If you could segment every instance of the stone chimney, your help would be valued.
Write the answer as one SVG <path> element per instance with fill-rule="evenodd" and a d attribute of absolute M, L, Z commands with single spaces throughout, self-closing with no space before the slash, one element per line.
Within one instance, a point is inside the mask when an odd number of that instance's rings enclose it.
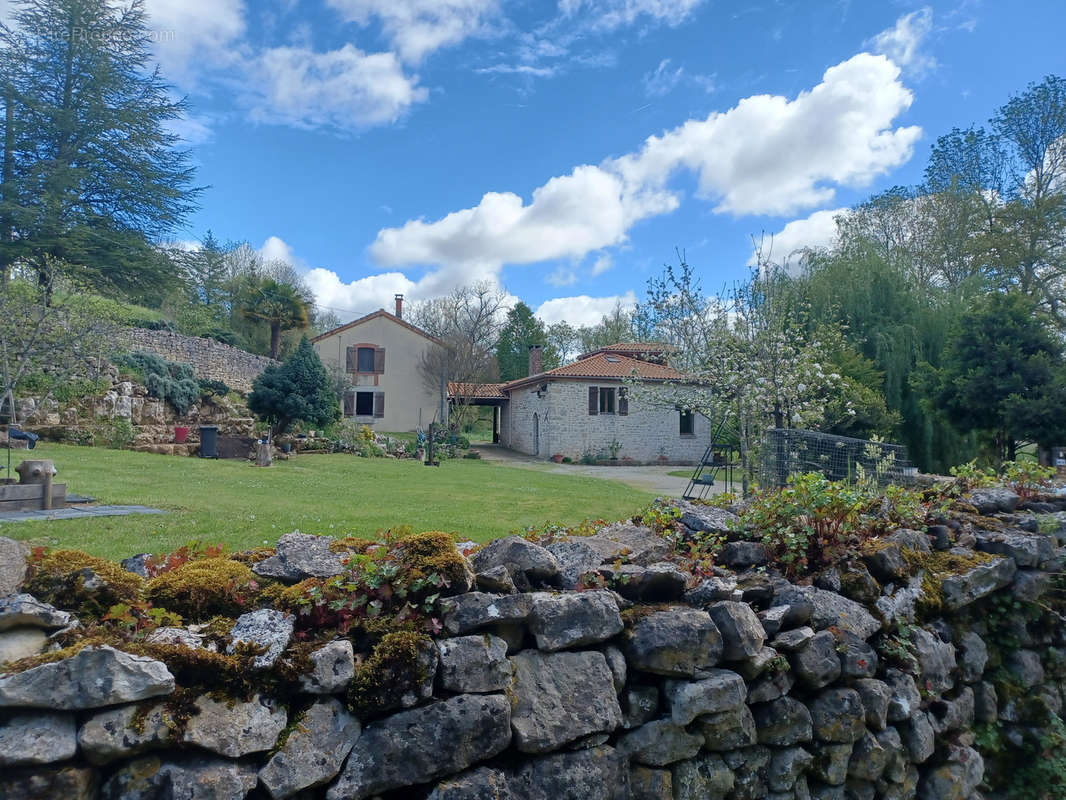
<path fill-rule="evenodd" d="M 531 345 L 529 348 L 529 367 L 528 372 L 529 376 L 539 375 L 543 370 L 542 368 L 543 350 L 542 345 Z"/>
<path fill-rule="evenodd" d="M 395 317 L 402 319 L 403 317 L 403 306 L 404 294 L 395 294 Z"/>

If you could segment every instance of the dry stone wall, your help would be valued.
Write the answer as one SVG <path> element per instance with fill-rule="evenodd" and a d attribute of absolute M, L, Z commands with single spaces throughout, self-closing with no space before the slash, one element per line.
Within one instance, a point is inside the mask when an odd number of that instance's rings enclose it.
<path fill-rule="evenodd" d="M 350 638 L 319 643 L 307 657 L 296 694 L 277 695 L 265 679 L 260 693 L 240 700 L 187 692 L 182 699 L 187 721 L 179 726 L 171 709 L 176 680 L 166 664 L 106 646 L 92 646 L 64 660 L 0 676 L 0 797 L 128 800 L 277 798 L 483 800 L 906 800 L 970 800 L 996 797 L 993 759 L 974 737 L 978 726 L 996 724 L 1020 742 L 1051 715 L 1058 719 L 1066 686 L 1066 624 L 1017 617 L 1006 643 L 993 613 L 1001 599 L 1040 601 L 1063 565 L 1066 525 L 1038 533 L 1031 513 L 1016 514 L 1017 495 L 991 493 L 974 499 L 1003 523 L 998 531 L 897 531 L 865 560 L 876 592 L 859 603 L 853 581 L 800 586 L 775 575 L 758 543 L 733 542 L 711 576 L 697 581 L 670 558 L 670 544 L 649 529 L 628 522 L 542 546 L 515 536 L 489 544 L 471 556 L 468 574 L 440 607 L 443 629 L 420 655 L 417 677 L 390 710 L 357 716 L 343 700 L 358 667 Z M 294 581 L 339 573 L 344 567 L 327 539 L 295 533 L 282 538 L 275 553 L 253 567 L 264 580 Z M 24 571 L 0 570 L 0 661 L 15 630 L 47 635 L 72 623 L 68 615 L 19 593 Z M 249 641 L 259 646 L 258 670 L 284 662 L 294 651 L 292 615 L 266 608 L 248 612 L 233 624 L 228 649 Z M 902 556 L 949 554 L 964 562 L 979 551 L 987 555 L 943 582 L 942 598 L 922 573 L 906 578 Z M 729 512 L 686 504 L 681 521 L 688 534 L 729 530 Z M 190 628 L 168 628 L 151 635 L 192 648 L 203 647 L 203 635 Z M 576 590 L 590 572 L 602 575 L 615 589 Z M 0 541 L 8 564 L 25 557 L 17 543 Z M 941 613 L 918 614 L 932 599 L 940 596 Z"/>
<path fill-rule="evenodd" d="M 114 346 L 118 349 L 150 352 L 168 360 L 191 365 L 197 378 L 219 380 L 236 390 L 245 393 L 251 391 L 253 381 L 267 366 L 279 363 L 271 359 L 250 353 L 212 339 L 189 336 L 169 331 L 161 331 L 138 328 L 125 328 L 119 334 Z"/>

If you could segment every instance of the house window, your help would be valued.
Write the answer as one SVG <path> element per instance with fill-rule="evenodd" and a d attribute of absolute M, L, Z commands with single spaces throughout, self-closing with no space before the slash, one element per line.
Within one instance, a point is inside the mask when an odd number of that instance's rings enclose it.
<path fill-rule="evenodd" d="M 613 388 L 600 388 L 599 393 L 599 414 L 614 414 L 616 410 L 616 390 Z"/>
<path fill-rule="evenodd" d="M 694 412 L 690 410 L 680 410 L 679 415 L 680 419 L 679 424 L 679 431 L 681 436 L 694 436 Z"/>
<path fill-rule="evenodd" d="M 385 360 L 385 349 L 369 344 L 357 344 L 348 346 L 346 352 L 346 367 L 348 372 L 362 374 L 384 374 Z"/>
<path fill-rule="evenodd" d="M 368 347 L 359 347 L 357 350 L 357 371 L 371 373 L 375 371 L 375 349 Z"/>
<path fill-rule="evenodd" d="M 374 392 L 365 391 L 356 392 L 355 411 L 355 416 L 372 416 L 374 409 Z"/>

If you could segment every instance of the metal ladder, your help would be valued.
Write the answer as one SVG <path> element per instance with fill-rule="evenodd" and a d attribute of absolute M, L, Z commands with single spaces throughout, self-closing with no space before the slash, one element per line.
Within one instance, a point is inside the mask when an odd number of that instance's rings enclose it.
<path fill-rule="evenodd" d="M 710 444 L 706 449 L 689 482 L 681 498 L 688 500 L 703 500 L 712 491 L 719 471 L 725 470 L 726 476 L 726 488 L 729 489 L 733 483 L 733 470 L 736 464 L 727 458 L 732 448 L 718 442 L 726 425 L 724 418 L 713 431 Z"/>

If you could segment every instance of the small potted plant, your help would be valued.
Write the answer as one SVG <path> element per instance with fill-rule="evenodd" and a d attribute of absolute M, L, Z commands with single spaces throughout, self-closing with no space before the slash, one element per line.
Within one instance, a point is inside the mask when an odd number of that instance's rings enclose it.
<path fill-rule="evenodd" d="M 175 443 L 180 444 L 186 443 L 190 430 L 190 428 L 186 426 L 175 426 L 174 431 L 174 439 Z"/>
<path fill-rule="evenodd" d="M 556 463 L 562 463 L 564 456 L 560 453 L 556 453 L 551 456 L 551 460 Z"/>

